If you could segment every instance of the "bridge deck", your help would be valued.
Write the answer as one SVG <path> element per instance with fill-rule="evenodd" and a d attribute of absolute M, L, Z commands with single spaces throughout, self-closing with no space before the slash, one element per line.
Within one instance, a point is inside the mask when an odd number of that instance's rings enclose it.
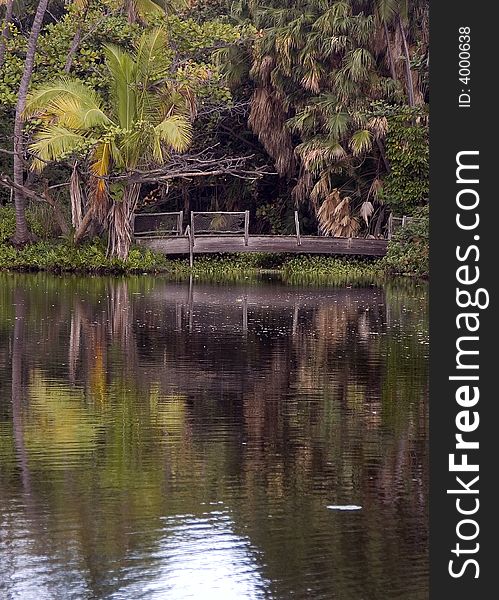
<path fill-rule="evenodd" d="M 387 240 L 356 238 L 340 238 L 313 236 L 301 236 L 301 245 L 297 245 L 297 236 L 262 235 L 250 235 L 246 247 L 243 237 L 227 235 L 199 235 L 195 237 L 193 254 L 214 253 L 257 252 L 268 253 L 292 253 L 315 254 L 344 255 L 358 255 L 380 257 L 385 255 L 387 247 Z M 168 255 L 173 254 L 189 254 L 189 238 L 185 236 L 174 236 L 170 237 L 138 237 L 135 243 Z"/>

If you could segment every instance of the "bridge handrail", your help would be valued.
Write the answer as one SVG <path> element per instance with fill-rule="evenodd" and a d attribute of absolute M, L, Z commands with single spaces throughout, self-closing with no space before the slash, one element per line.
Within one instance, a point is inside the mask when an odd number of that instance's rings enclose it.
<path fill-rule="evenodd" d="M 169 234 L 172 235 L 178 236 L 182 235 L 183 215 L 183 211 L 176 211 L 172 212 L 137 213 L 134 216 L 133 228 L 135 237 L 153 237 L 158 236 L 163 237 Z M 154 229 L 150 229 L 138 231 L 136 225 L 138 220 L 145 217 L 152 218 L 159 218 L 159 222 L 162 220 L 168 222 L 168 220 L 163 217 L 167 217 L 171 218 L 171 223 L 166 227 L 157 227 Z"/>
<path fill-rule="evenodd" d="M 408 216 L 396 217 L 390 214 L 388 221 L 387 236 L 388 240 L 391 240 L 394 232 L 397 229 L 404 226 L 413 220 L 413 217 Z"/>
<path fill-rule="evenodd" d="M 244 234 L 245 247 L 248 245 L 249 235 L 249 211 L 191 211 L 190 230 L 193 246 L 196 235 L 233 235 Z M 217 224 L 216 218 L 219 219 Z"/>

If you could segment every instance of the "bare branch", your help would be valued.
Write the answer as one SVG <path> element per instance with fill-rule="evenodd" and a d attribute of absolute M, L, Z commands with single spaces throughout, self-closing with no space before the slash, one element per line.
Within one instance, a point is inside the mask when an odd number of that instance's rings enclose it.
<path fill-rule="evenodd" d="M 272 175 L 277 174 L 267 169 L 266 165 L 250 168 L 244 166 L 254 155 L 238 157 L 218 156 L 205 151 L 194 155 L 174 155 L 168 163 L 156 169 L 144 170 L 138 170 L 111 178 L 112 180 L 127 179 L 139 183 L 168 181 L 174 179 L 188 179 L 200 177 L 227 176 L 248 180 L 255 180 L 260 179 L 266 175 Z"/>
<path fill-rule="evenodd" d="M 276 175 L 275 171 L 270 171 L 267 165 L 247 168 L 246 163 L 255 155 L 232 157 L 224 155 L 220 156 L 213 152 L 214 146 L 195 154 L 173 155 L 168 163 L 156 168 L 144 169 L 138 169 L 128 172 L 100 178 L 112 182 L 127 180 L 128 182 L 141 183 L 164 182 L 174 179 L 189 179 L 201 177 L 228 176 L 248 180 L 256 180 L 268 175 Z M 96 176 L 87 171 L 86 175 L 95 178 Z"/>

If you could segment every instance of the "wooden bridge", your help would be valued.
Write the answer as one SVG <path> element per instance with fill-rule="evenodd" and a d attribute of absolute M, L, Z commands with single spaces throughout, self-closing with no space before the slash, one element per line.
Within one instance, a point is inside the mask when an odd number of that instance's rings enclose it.
<path fill-rule="evenodd" d="M 337 255 L 351 255 L 381 257 L 386 254 L 388 239 L 344 238 L 324 236 L 301 235 L 298 215 L 295 211 L 295 235 L 249 235 L 249 212 L 191 212 L 190 223 L 183 232 L 183 212 L 172 213 L 145 213 L 136 215 L 134 227 L 135 239 L 137 244 L 167 255 L 185 254 L 190 256 L 191 264 L 195 254 L 252 252 L 267 253 L 287 253 Z M 389 226 L 389 238 L 392 231 Z"/>

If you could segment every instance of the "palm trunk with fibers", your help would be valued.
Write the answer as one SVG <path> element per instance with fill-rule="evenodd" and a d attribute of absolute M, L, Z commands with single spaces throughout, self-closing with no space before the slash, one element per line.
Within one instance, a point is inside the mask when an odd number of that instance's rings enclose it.
<path fill-rule="evenodd" d="M 14 183 L 22 187 L 24 183 L 23 136 L 23 114 L 26 104 L 27 95 L 32 76 L 38 39 L 49 0 L 40 0 L 34 18 L 28 42 L 23 72 L 19 88 L 15 114 L 13 138 L 14 138 L 13 148 L 14 152 L 13 161 L 13 175 Z M 15 194 L 16 230 L 12 242 L 17 245 L 23 245 L 34 239 L 28 228 L 26 218 L 26 198 L 21 189 L 15 188 Z"/>
<path fill-rule="evenodd" d="M 70 181 L 70 194 L 71 208 L 72 224 L 75 230 L 79 230 L 82 222 L 83 205 L 83 201 L 80 183 L 80 179 L 77 167 L 77 163 L 74 163 L 73 169 Z"/>
<path fill-rule="evenodd" d="M 410 57 L 407 39 L 401 17 L 399 14 L 398 19 L 398 23 L 401 36 L 403 44 L 405 64 L 406 76 L 406 84 L 409 104 L 411 107 L 415 106 L 414 88 L 414 84 L 412 74 L 410 62 Z"/>
<path fill-rule="evenodd" d="M 13 10 L 13 0 L 7 0 L 6 4 L 6 8 L 4 20 L 4 25 L 0 41 L 0 69 L 3 65 L 5 60 L 6 46 L 6 42 L 10 35 L 10 24 L 12 20 Z"/>
<path fill-rule="evenodd" d="M 125 260 L 128 256 L 133 234 L 133 219 L 134 213 L 138 200 L 141 188 L 140 184 L 134 183 L 132 184 L 127 184 L 123 193 L 123 198 L 119 201 L 113 201 L 108 217 L 108 229 L 109 233 L 108 244 L 108 256 L 115 257 Z"/>

